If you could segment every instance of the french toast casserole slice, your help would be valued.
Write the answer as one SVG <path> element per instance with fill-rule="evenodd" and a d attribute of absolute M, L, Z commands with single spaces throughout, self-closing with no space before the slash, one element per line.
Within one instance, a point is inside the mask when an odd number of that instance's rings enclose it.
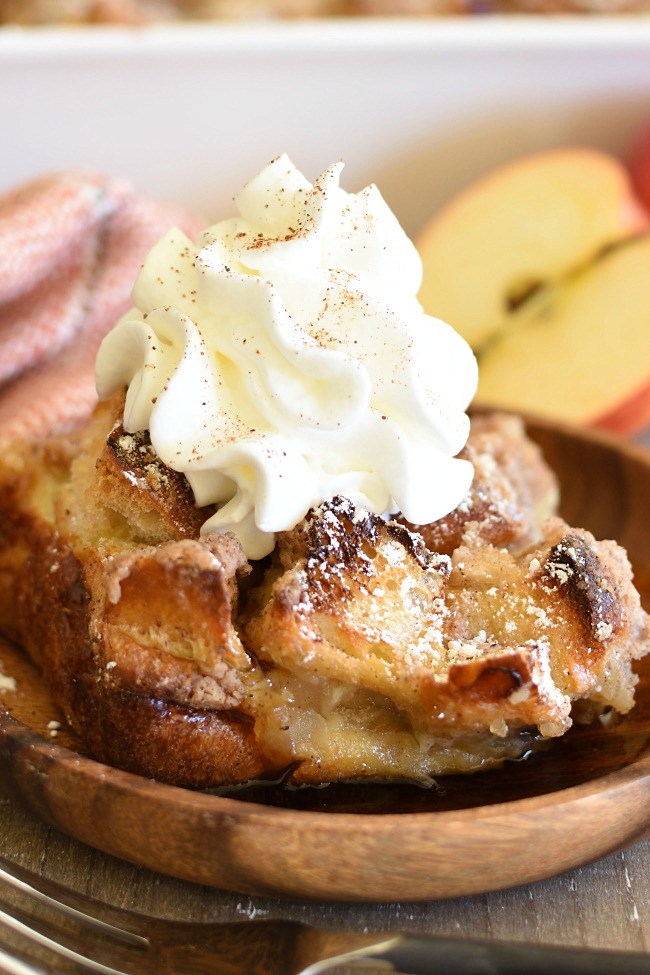
<path fill-rule="evenodd" d="M 144 434 L 125 434 L 120 425 L 124 400 L 119 396 L 97 408 L 90 425 L 64 438 L 7 452 L 2 467 L 0 550 L 0 629 L 24 647 L 43 670 L 66 717 L 99 760 L 170 783 L 197 788 L 284 777 L 295 785 L 366 779 L 428 780 L 442 773 L 472 771 L 522 756 L 540 741 L 562 735 L 574 721 L 632 708 L 636 678 L 631 663 L 650 650 L 650 626 L 634 587 L 629 562 L 620 546 L 569 526 L 556 516 L 557 488 L 554 477 L 518 420 L 505 415 L 475 416 L 465 454 L 475 466 L 471 492 L 449 516 L 427 527 L 377 517 L 337 497 L 312 510 L 294 530 L 280 534 L 272 556 L 250 564 L 233 535 L 199 533 L 209 511 L 196 509 L 185 477 L 161 465 Z"/>

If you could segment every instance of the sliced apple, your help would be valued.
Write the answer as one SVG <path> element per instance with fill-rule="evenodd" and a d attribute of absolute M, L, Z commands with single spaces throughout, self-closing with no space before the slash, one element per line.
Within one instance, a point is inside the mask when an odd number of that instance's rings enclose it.
<path fill-rule="evenodd" d="M 511 326 L 493 339 L 480 358 L 478 402 L 605 428 L 617 433 L 628 433 L 640 427 L 650 415 L 650 237 L 643 236 L 614 248 L 561 284 L 544 289 L 512 316 Z"/>
<path fill-rule="evenodd" d="M 605 248 L 636 233 L 648 224 L 648 217 L 632 193 L 628 170 L 612 156 L 589 148 L 562 148 L 529 155 L 497 168 L 454 197 L 426 226 L 416 242 L 423 262 L 424 274 L 420 298 L 427 312 L 452 324 L 477 351 L 509 324 L 513 311 L 534 289 L 560 279 L 577 268 L 590 262 Z"/>
<path fill-rule="evenodd" d="M 618 407 L 613 410 L 595 418 L 592 422 L 591 426 L 609 433 L 624 437 L 628 437 L 642 430 L 646 430 L 650 425 L 650 383 L 645 383 Z"/>
<path fill-rule="evenodd" d="M 633 144 L 628 156 L 628 167 L 630 172 L 632 184 L 637 196 L 644 207 L 650 214 L 650 122 L 641 130 Z"/>

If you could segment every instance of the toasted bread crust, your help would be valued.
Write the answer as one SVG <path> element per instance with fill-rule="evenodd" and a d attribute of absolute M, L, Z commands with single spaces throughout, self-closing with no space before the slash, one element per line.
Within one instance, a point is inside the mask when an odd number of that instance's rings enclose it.
<path fill-rule="evenodd" d="M 0 628 L 23 645 L 42 668 L 66 717 L 98 760 L 165 781 L 200 788 L 285 776 L 298 785 L 370 777 L 426 780 L 442 772 L 474 770 L 522 756 L 537 738 L 561 735 L 570 726 L 578 704 L 589 717 L 611 707 L 624 712 L 632 706 L 635 679 L 630 662 L 650 649 L 650 632 L 623 550 L 553 518 L 540 521 L 555 494 L 554 479 L 515 421 L 484 418 L 470 441 L 467 454 L 483 457 L 473 492 L 458 512 L 422 533 L 356 509 L 346 499 L 334 499 L 311 512 L 297 528 L 280 536 L 273 557 L 251 568 L 234 536 L 199 533 L 207 513 L 195 511 L 181 476 L 160 467 L 144 437 L 125 436 L 118 424 L 120 399 L 98 409 L 91 426 L 70 438 L 5 457 L 0 510 Z"/>
<path fill-rule="evenodd" d="M 403 524 L 420 534 L 430 551 L 450 554 L 460 545 L 464 534 L 471 525 L 485 542 L 498 546 L 505 546 L 514 551 L 523 551 L 540 539 L 540 525 L 557 509 L 558 491 L 556 479 L 543 460 L 539 448 L 525 436 L 522 422 L 519 418 L 502 414 L 478 414 L 472 418 L 471 438 L 459 456 L 471 462 L 474 469 L 474 478 L 467 497 L 448 515 L 429 525 L 418 526 L 399 518 Z"/>
<path fill-rule="evenodd" d="M 217 783 L 260 778 L 275 771 L 266 766 L 250 719 L 223 696 L 219 710 L 204 707 L 195 689 L 200 680 L 195 668 L 174 659 L 158 669 L 152 645 L 143 649 L 123 635 L 135 606 L 129 603 L 126 622 L 117 638 L 111 631 L 116 624 L 110 613 L 104 617 L 94 595 L 96 567 L 85 568 L 70 548 L 54 533 L 47 533 L 42 526 L 32 525 L 32 539 L 37 542 L 17 579 L 17 627 L 14 634 L 46 673 L 55 700 L 95 758 L 117 767 L 179 785 L 206 788 Z M 187 676 L 186 694 L 182 694 L 182 674 Z M 16 523 L 22 540 L 25 524 Z M 156 680 L 161 668 L 167 677 Z M 176 684 L 177 694 L 168 692 Z"/>

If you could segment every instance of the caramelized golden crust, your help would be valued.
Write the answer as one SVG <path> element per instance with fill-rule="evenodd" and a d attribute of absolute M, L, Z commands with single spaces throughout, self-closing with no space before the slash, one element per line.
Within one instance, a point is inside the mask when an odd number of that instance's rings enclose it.
<path fill-rule="evenodd" d="M 630 661 L 648 651 L 650 630 L 631 581 L 631 570 L 622 550 L 613 543 L 599 543 L 587 532 L 571 529 L 558 518 L 545 522 L 539 546 L 522 555 L 486 543 L 472 524 L 451 558 L 423 549 L 421 539 L 339 500 L 314 512 L 306 524 L 280 541 L 279 560 L 286 564 L 302 548 L 302 558 L 275 580 L 265 604 L 245 629 L 247 646 L 285 672 L 292 702 L 301 700 L 300 682 L 356 689 L 356 699 L 346 699 L 347 712 L 359 711 L 354 720 L 363 727 L 367 693 L 384 697 L 383 714 L 409 718 L 410 736 L 401 728 L 400 746 L 406 775 L 420 765 L 431 773 L 489 765 L 494 759 L 493 744 L 515 756 L 522 731 L 533 728 L 547 738 L 563 734 L 570 727 L 573 701 L 584 698 L 593 703 L 592 713 L 609 706 L 625 712 L 632 706 L 635 680 Z M 318 781 L 327 752 L 301 751 L 302 708 L 286 703 L 282 709 L 291 752 L 302 761 L 294 777 L 301 781 Z M 330 755 L 329 775 L 335 775 L 335 757 Z M 441 738 L 445 744 L 442 763 L 439 752 Z M 292 556 L 288 560 L 282 549 L 288 546 Z M 463 744 L 456 755 L 455 740 Z"/>
<path fill-rule="evenodd" d="M 196 537 L 209 512 L 197 508 L 187 480 L 183 475 L 165 466 L 155 454 L 146 431 L 130 434 L 125 433 L 121 424 L 117 424 L 110 434 L 96 465 L 97 489 L 108 505 L 138 524 L 140 533 L 144 537 L 151 536 L 154 540 L 160 537 L 161 521 L 169 525 L 169 537 Z M 124 488 L 124 480 L 136 487 L 133 498 Z"/>
<path fill-rule="evenodd" d="M 218 709 L 207 707 L 200 691 L 200 667 L 169 655 L 156 654 L 155 638 L 146 645 L 138 644 L 141 628 L 131 625 L 138 601 L 124 600 L 124 618 L 115 610 L 104 619 L 97 618 L 99 605 L 93 595 L 96 568 L 87 574 L 77 557 L 55 534 L 46 535 L 42 526 L 32 538 L 38 538 L 15 589 L 18 600 L 16 635 L 47 675 L 55 699 L 94 757 L 114 766 L 179 785 L 206 788 L 218 782 L 244 781 L 274 772 L 265 765 L 254 733 L 253 722 L 236 708 L 229 708 L 225 693 L 230 684 L 226 662 L 220 675 L 218 662 L 211 658 L 206 669 L 224 680 L 205 678 L 206 685 L 219 688 Z M 147 589 L 149 605 L 144 618 L 164 629 L 167 623 L 166 612 L 170 605 L 169 594 Z M 198 648 L 205 629 L 201 620 L 187 628 L 187 635 Z M 192 614 L 201 600 L 192 577 Z M 242 694 L 235 674 L 231 696 L 238 699 Z"/>
<path fill-rule="evenodd" d="M 68 534 L 91 551 L 96 545 L 108 544 L 112 550 L 124 543 L 129 549 L 135 542 L 157 544 L 163 541 L 198 537 L 202 523 L 211 513 L 211 508 L 197 509 L 185 476 L 162 464 L 153 451 L 147 433 L 126 434 L 120 424 L 125 400 L 122 393 L 99 405 L 90 423 L 79 437 L 81 442 L 75 445 L 68 475 L 56 496 L 56 520 L 63 534 Z M 65 450 L 66 440 L 56 442 Z"/>
<path fill-rule="evenodd" d="M 539 448 L 525 436 L 523 424 L 519 418 L 502 414 L 479 414 L 472 417 L 472 436 L 459 456 L 470 461 L 474 468 L 474 478 L 468 495 L 449 515 L 429 525 L 414 525 L 401 518 L 402 523 L 421 534 L 428 548 L 437 552 L 450 554 L 457 548 L 467 527 L 473 524 L 483 540 L 497 546 L 505 546 L 513 550 L 523 550 L 540 539 L 540 526 L 546 518 L 555 512 L 558 501 L 557 481 L 544 461 Z"/>
<path fill-rule="evenodd" d="M 417 535 L 405 524 L 369 515 L 339 497 L 319 507 L 292 531 L 280 535 L 273 557 L 251 568 L 234 536 L 198 534 L 209 512 L 193 509 L 184 478 L 160 466 L 144 436 L 125 435 L 115 422 L 123 407 L 119 398 L 99 408 L 91 424 L 77 436 L 6 456 L 0 498 L 0 628 L 22 644 L 42 667 L 67 718 L 99 760 L 166 781 L 201 788 L 285 775 L 300 784 L 372 777 L 429 780 L 434 774 L 483 768 L 528 752 L 536 739 L 561 735 L 578 713 L 589 718 L 611 707 L 624 712 L 632 706 L 635 680 L 630 662 L 650 650 L 648 619 L 640 607 L 625 554 L 614 542 L 602 542 L 554 517 L 540 522 L 556 495 L 554 479 L 516 420 L 481 416 L 466 450 L 478 473 L 471 494 L 454 514 Z"/>
<path fill-rule="evenodd" d="M 89 561 L 85 575 L 91 602 L 89 625 L 91 637 L 102 657 L 95 660 L 103 680 L 140 694 L 188 705 L 218 710 L 238 708 L 247 694 L 240 675 L 252 667 L 232 623 L 237 597 L 237 575 L 248 573 L 248 565 L 239 546 L 230 537 L 212 535 L 201 541 L 184 541 L 137 549 L 126 554 Z"/>

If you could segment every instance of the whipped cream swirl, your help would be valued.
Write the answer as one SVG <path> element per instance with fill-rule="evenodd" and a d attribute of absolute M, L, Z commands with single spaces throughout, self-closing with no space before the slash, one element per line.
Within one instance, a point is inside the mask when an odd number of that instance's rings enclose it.
<path fill-rule="evenodd" d="M 206 229 L 196 246 L 179 230 L 170 231 L 148 254 L 132 292 L 135 306 L 106 337 L 97 357 L 97 388 L 101 399 L 128 385 L 123 423 L 128 433 L 148 429 L 154 449 L 166 465 L 187 475 L 198 505 L 217 505 L 202 531 L 234 531 L 249 558 L 259 559 L 273 549 L 275 533 L 293 528 L 312 507 L 338 494 L 377 514 L 401 512 L 412 522 L 423 525 L 444 516 L 464 498 L 473 476 L 470 463 L 455 458 L 470 431 L 466 410 L 477 386 L 477 363 L 468 345 L 449 325 L 426 315 L 416 299 L 423 267 L 415 249 L 374 185 L 351 195 L 338 185 L 342 164 L 331 166 L 312 186 L 284 155 L 271 162 L 235 199 L 239 215 Z"/>

